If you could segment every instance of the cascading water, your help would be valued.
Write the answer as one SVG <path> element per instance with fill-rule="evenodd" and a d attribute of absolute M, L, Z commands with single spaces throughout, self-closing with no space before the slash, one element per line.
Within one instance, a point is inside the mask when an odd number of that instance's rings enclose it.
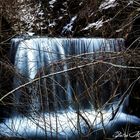
<path fill-rule="evenodd" d="M 14 48 L 18 48 L 15 57 L 15 62 L 14 64 L 18 70 L 20 74 L 21 74 L 29 80 L 33 79 L 38 76 L 42 76 L 46 74 L 53 73 L 60 71 L 65 71 L 60 74 L 55 74 L 51 76 L 47 79 L 40 80 L 37 84 L 41 86 L 34 92 L 39 92 L 41 91 L 43 95 L 43 99 L 39 99 L 39 95 L 34 95 L 33 99 L 35 103 L 34 105 L 38 105 L 38 110 L 41 106 L 40 103 L 47 104 L 50 102 L 51 106 L 56 106 L 52 108 L 57 110 L 61 108 L 65 108 L 73 106 L 72 104 L 74 96 L 77 96 L 74 98 L 78 98 L 78 96 L 83 96 L 82 92 L 86 92 L 90 87 L 95 79 L 93 67 L 87 67 L 92 70 L 86 70 L 91 73 L 89 76 L 88 72 L 86 76 L 81 74 L 85 71 L 82 68 L 78 69 L 79 73 L 76 69 L 70 72 L 68 70 L 78 66 L 78 65 L 82 65 L 90 63 L 94 63 L 93 61 L 97 59 L 102 59 L 98 57 L 103 57 L 103 54 L 97 54 L 98 52 L 102 53 L 107 52 L 118 52 L 123 49 L 124 43 L 123 39 L 100 39 L 82 38 L 78 39 L 58 38 L 36 38 L 32 39 L 20 40 L 14 39 L 11 41 L 15 44 L 19 44 L 17 46 L 13 45 Z M 21 84 L 16 82 L 22 82 L 16 79 L 14 84 L 15 88 Z M 43 104 L 43 108 L 47 109 L 50 107 Z M 64 106 L 64 102 L 70 103 L 69 104 Z M 14 100 L 19 100 L 20 97 L 18 97 Z M 87 92 L 88 96 L 92 93 Z M 19 92 L 16 94 L 19 96 Z M 59 102 L 58 104 L 57 99 Z M 96 51 L 96 57 L 95 53 Z M 80 100 L 77 101 L 80 102 Z M 36 102 L 35 100 L 36 97 Z M 89 103 L 84 103 L 87 104 Z"/>
<path fill-rule="evenodd" d="M 129 122 L 135 124 L 140 124 L 140 120 L 136 117 L 125 114 L 120 111 L 111 121 L 113 112 L 116 108 L 116 104 L 119 102 L 119 98 L 126 88 L 121 89 L 125 82 L 124 82 L 126 78 L 120 68 L 114 68 L 113 63 L 117 63 L 117 65 L 123 64 L 123 59 L 117 56 L 120 52 L 124 50 L 124 39 L 83 38 L 41 38 L 37 37 L 35 38 L 16 38 L 12 39 L 11 59 L 18 73 L 13 80 L 13 87 L 18 89 L 13 92 L 14 112 L 15 112 L 12 118 L 5 121 L 1 126 L 0 133 L 7 136 L 15 136 L 27 138 L 33 137 L 37 139 L 41 136 L 43 139 L 50 138 L 62 139 L 75 138 L 79 138 L 79 135 L 89 135 L 90 131 L 88 130 L 92 130 L 92 133 L 99 128 L 104 129 L 110 129 L 110 126 L 114 124 L 114 128 L 120 122 Z M 124 120 L 126 116 L 129 120 Z M 13 129 L 11 125 L 15 126 Z M 115 88 L 117 84 L 118 88 Z M 21 86 L 22 88 L 17 88 Z"/>

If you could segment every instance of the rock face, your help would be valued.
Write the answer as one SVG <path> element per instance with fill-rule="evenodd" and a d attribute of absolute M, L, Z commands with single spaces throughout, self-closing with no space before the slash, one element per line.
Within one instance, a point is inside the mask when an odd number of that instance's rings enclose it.
<path fill-rule="evenodd" d="M 9 0 L 5 0 L 7 1 L 2 2 L 1 9 L 1 13 L 11 25 L 12 29 L 17 33 L 23 33 L 29 31 L 35 32 L 40 35 L 56 36 L 62 37 L 66 36 L 67 37 L 79 37 L 83 36 L 88 37 L 121 37 L 126 38 L 132 27 L 132 23 L 139 15 L 139 8 L 136 2 L 132 0 L 125 1 L 117 0 L 59 0 L 16 0 L 9 2 Z"/>

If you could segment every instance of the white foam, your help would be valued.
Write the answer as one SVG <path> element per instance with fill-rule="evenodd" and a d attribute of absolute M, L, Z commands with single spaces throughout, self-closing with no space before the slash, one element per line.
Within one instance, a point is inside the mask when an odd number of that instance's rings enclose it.
<path fill-rule="evenodd" d="M 125 122 L 125 123 L 129 123 L 140 124 L 140 119 L 134 116 L 129 115 L 122 113 L 119 112 L 114 119 L 115 120 L 110 121 L 112 114 L 111 112 L 107 112 L 103 111 L 102 114 L 98 112 L 88 110 L 86 111 L 80 111 L 80 115 L 79 116 L 76 112 L 70 111 L 64 111 L 59 113 L 41 114 L 38 116 L 34 116 L 32 115 L 28 117 L 24 117 L 18 116 L 8 119 L 3 123 L 0 124 L 0 131 L 1 135 L 10 137 L 13 136 L 28 138 L 32 136 L 34 137 L 39 136 L 45 137 L 46 135 L 49 137 L 53 136 L 53 137 L 57 136 L 61 139 L 62 138 L 70 137 L 74 135 L 78 135 L 79 129 L 82 129 L 80 130 L 85 136 L 87 131 L 88 132 L 90 126 L 93 130 L 97 131 L 97 129 L 103 129 L 103 125 L 106 129 L 110 129 L 111 125 L 113 124 Z"/>

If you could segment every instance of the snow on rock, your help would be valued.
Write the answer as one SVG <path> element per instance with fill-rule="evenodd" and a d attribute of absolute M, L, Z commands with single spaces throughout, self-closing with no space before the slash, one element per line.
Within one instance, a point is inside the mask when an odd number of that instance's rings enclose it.
<path fill-rule="evenodd" d="M 26 33 L 30 36 L 32 36 L 36 33 L 32 32 L 28 32 Z"/>
<path fill-rule="evenodd" d="M 52 5 L 56 2 L 56 0 L 53 0 L 49 1 L 49 4 Z"/>
<path fill-rule="evenodd" d="M 87 30 L 95 26 L 96 29 L 100 29 L 98 28 L 102 27 L 103 23 L 103 20 L 99 20 L 99 21 L 93 23 L 87 24 L 89 25 L 82 30 Z"/>
<path fill-rule="evenodd" d="M 101 4 L 99 7 L 100 10 L 112 8 L 110 7 L 116 7 L 117 3 L 116 0 L 106 0 L 102 3 Z"/>
<path fill-rule="evenodd" d="M 41 30 L 42 27 L 40 27 L 44 24 L 42 24 L 44 21 L 44 13 L 42 9 L 41 8 L 41 2 L 37 3 L 32 3 L 31 1 L 27 1 L 29 2 L 27 3 L 26 4 L 24 0 L 20 1 L 18 1 L 18 11 L 16 11 L 16 17 L 18 21 L 19 22 L 14 25 L 14 26 L 18 28 L 20 27 L 21 32 L 24 32 L 25 30 L 28 31 L 33 31 L 33 28 L 38 28 L 38 26 Z"/>
<path fill-rule="evenodd" d="M 56 26 L 56 22 L 54 21 L 50 22 L 48 19 L 49 25 L 47 26 L 52 27 Z"/>
<path fill-rule="evenodd" d="M 129 1 L 128 5 L 132 5 L 134 2 L 134 0 L 129 0 Z"/>
<path fill-rule="evenodd" d="M 88 24 L 88 26 L 87 26 L 83 29 L 81 30 L 89 30 L 91 28 L 95 27 L 96 31 L 97 30 L 101 27 L 102 27 L 104 23 L 108 22 L 112 19 L 109 19 L 105 21 L 104 22 L 102 18 L 101 20 L 99 20 L 96 22 Z"/>
<path fill-rule="evenodd" d="M 73 19 L 70 20 L 70 24 L 69 22 L 66 26 L 63 27 L 62 34 L 68 32 L 72 32 L 73 25 L 75 20 L 76 20 L 77 16 L 77 15 L 71 18 Z"/>
<path fill-rule="evenodd" d="M 52 27 L 56 25 L 56 23 L 54 22 L 51 23 L 47 26 Z"/>
<path fill-rule="evenodd" d="M 49 1 L 50 8 L 54 8 L 54 5 L 52 4 L 56 3 L 56 0 L 53 0 Z"/>
<path fill-rule="evenodd" d="M 4 5 L 8 8 L 3 8 L 9 10 L 4 11 L 7 19 L 12 26 L 12 29 L 18 33 L 24 33 L 28 31 L 43 35 L 60 36 L 68 36 L 72 37 L 77 36 L 104 36 L 109 37 L 107 36 L 114 37 L 125 37 L 125 36 L 131 28 L 127 28 L 127 26 L 132 26 L 126 23 L 131 19 L 129 13 L 131 13 L 135 15 L 139 9 L 133 13 L 132 12 L 135 8 L 132 8 L 133 5 L 135 7 L 135 0 L 128 0 L 123 2 L 116 0 L 100 0 L 99 2 L 93 1 L 87 2 L 83 0 L 47 0 L 44 4 L 44 0 L 17 0 L 17 4 L 15 2 L 11 8 L 7 0 L 7 4 Z M 112 18 L 111 22 L 107 22 L 110 24 L 104 24 L 107 20 Z M 125 24 L 125 32 L 119 29 L 123 27 Z M 100 29 L 102 28 L 104 30 L 104 34 Z M 125 5 L 125 9 L 121 9 L 124 7 Z M 125 12 L 125 10 L 130 12 Z M 136 16 L 131 16 L 132 18 Z"/>

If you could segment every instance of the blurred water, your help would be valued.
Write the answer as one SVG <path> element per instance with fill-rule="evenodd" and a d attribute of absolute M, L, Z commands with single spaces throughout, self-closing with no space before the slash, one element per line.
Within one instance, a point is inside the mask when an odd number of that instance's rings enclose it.
<path fill-rule="evenodd" d="M 91 136 L 91 139 L 99 139 L 104 136 L 104 131 L 113 135 L 114 132 L 127 124 L 140 125 L 140 119 L 135 116 L 129 115 L 122 112 L 121 108 L 125 108 L 123 103 L 115 116 L 114 114 L 116 109 L 117 109 L 120 97 L 125 92 L 120 87 L 118 88 L 114 98 L 109 102 L 107 102 L 114 90 L 115 85 L 120 78 L 125 79 L 125 74 L 108 65 L 99 67 L 93 65 L 93 63 L 98 61 L 115 62 L 118 64 L 122 64 L 124 60 L 113 58 L 109 54 L 118 53 L 124 50 L 124 40 L 122 39 L 89 38 L 50 38 L 30 37 L 28 38 L 16 38 L 12 39 L 11 60 L 17 70 L 18 76 L 16 74 L 13 80 L 13 89 L 27 82 L 34 80 L 35 78 L 39 78 L 37 81 L 26 87 L 16 91 L 13 95 L 13 102 L 15 106 L 13 110 L 13 114 L 11 118 L 6 119 L 3 123 L 0 124 L 0 135 L 3 136 L 28 138 L 37 139 L 79 139 L 83 136 L 85 138 Z M 94 86 L 98 79 L 100 85 Z M 107 76 L 102 80 L 102 77 L 107 72 Z M 105 108 L 107 103 L 109 106 L 107 110 Z M 104 53 L 108 53 L 107 57 Z M 88 67 L 84 68 L 86 64 Z M 112 74 L 111 79 L 109 76 Z M 100 88 L 97 91 L 96 88 Z"/>

